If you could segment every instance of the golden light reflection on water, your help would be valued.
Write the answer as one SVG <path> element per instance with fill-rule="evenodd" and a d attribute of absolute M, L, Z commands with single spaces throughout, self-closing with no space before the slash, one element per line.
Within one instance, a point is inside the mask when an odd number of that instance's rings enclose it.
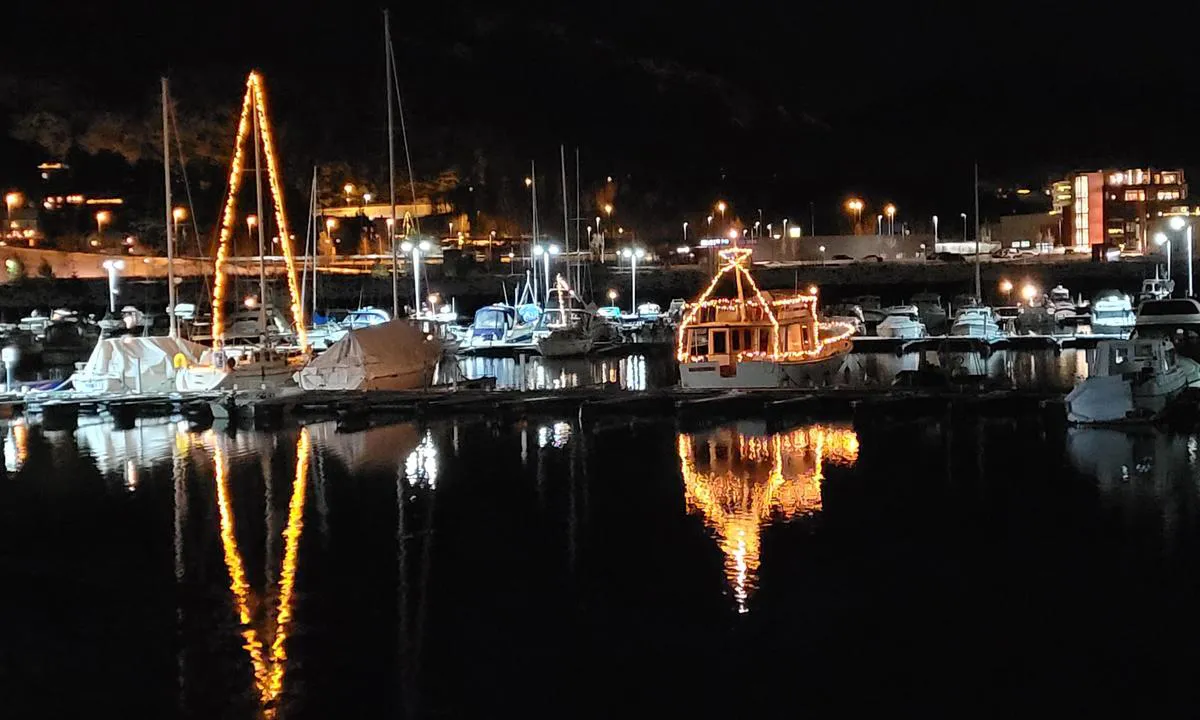
<path fill-rule="evenodd" d="M 302 429 L 297 444 L 296 468 L 284 535 L 285 547 L 277 593 L 276 614 L 272 623 L 268 614 L 255 622 L 255 607 L 266 608 L 268 603 L 255 603 L 253 591 L 248 582 L 234 527 L 234 515 L 229 489 L 229 458 L 220 441 L 214 443 L 214 456 L 220 523 L 220 534 L 225 563 L 230 577 L 230 588 L 238 615 L 243 645 L 250 658 L 264 717 L 274 717 L 277 710 L 275 703 L 282 691 L 285 671 L 286 643 L 292 617 L 299 546 L 302 534 L 311 443 L 307 429 Z"/>
<path fill-rule="evenodd" d="M 746 435 L 731 427 L 701 434 L 679 434 L 678 449 L 688 511 L 700 515 L 713 533 L 725 558 L 725 570 L 739 613 L 745 613 L 750 595 L 756 586 L 760 561 L 760 530 L 767 522 L 792 519 L 820 511 L 822 504 L 821 488 L 826 461 L 851 467 L 857 460 L 859 443 L 852 429 L 816 425 L 767 436 Z"/>
<path fill-rule="evenodd" d="M 5 467 L 8 472 L 17 472 L 23 467 L 28 456 L 28 427 L 23 419 L 19 418 L 9 425 L 8 432 L 4 444 L 4 457 Z"/>

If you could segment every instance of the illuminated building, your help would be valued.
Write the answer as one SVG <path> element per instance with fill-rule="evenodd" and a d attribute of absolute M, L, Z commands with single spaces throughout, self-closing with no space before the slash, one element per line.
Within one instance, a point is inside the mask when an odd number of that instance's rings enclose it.
<path fill-rule="evenodd" d="M 1145 249 L 1157 217 L 1186 211 L 1187 187 L 1183 169 L 1168 170 L 1136 168 L 1132 169 L 1110 169 L 1076 172 L 1068 180 L 1056 182 L 1053 187 L 1052 196 L 1056 211 L 1062 212 L 1064 221 L 1063 244 L 1089 253 L 1092 246 L 1123 246 L 1129 249 Z"/>

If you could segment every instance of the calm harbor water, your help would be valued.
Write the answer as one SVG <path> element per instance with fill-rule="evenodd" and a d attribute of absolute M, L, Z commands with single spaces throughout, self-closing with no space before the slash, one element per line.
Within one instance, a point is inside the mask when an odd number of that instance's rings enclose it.
<path fill-rule="evenodd" d="M 674 386 L 679 380 L 673 357 L 660 351 L 656 354 L 568 359 L 548 359 L 534 355 L 523 361 L 510 358 L 458 357 L 441 366 L 440 373 L 467 379 L 496 378 L 496 388 L 541 390 L 610 383 L 632 391 Z M 1094 362 L 1096 350 L 1067 349 L 1063 350 L 999 350 L 985 354 L 976 352 L 924 353 L 926 362 L 951 370 L 986 376 L 1004 385 L 1022 389 L 1067 392 L 1074 386 L 1077 378 L 1085 378 Z M 922 361 L 921 353 L 858 353 L 850 356 L 845 372 L 829 379 L 835 384 L 889 386 L 901 370 L 915 370 Z"/>
<path fill-rule="evenodd" d="M 1045 431 L 1035 419 L 931 419 L 861 427 L 835 422 L 769 428 L 754 420 L 699 428 L 634 419 L 583 429 L 564 417 L 510 426 L 473 422 L 401 423 L 343 435 L 328 423 L 270 433 L 198 430 L 176 421 L 147 421 L 125 432 L 100 423 L 61 433 L 16 421 L 4 426 L 0 490 L 0 607 L 7 624 L 0 650 L 0 692 L 7 717 L 445 717 L 612 716 L 645 710 L 709 716 L 774 709 L 791 713 L 858 708 L 1191 709 L 1200 581 L 1200 473 L 1197 436 L 1099 430 Z"/>

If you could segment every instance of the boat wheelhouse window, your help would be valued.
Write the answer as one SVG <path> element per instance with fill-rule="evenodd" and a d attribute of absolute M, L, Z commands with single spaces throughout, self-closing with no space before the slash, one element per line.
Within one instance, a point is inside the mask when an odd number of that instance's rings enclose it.
<path fill-rule="evenodd" d="M 705 328 L 691 331 L 691 354 L 695 356 L 703 356 L 708 354 L 709 344 L 709 331 Z"/>
<path fill-rule="evenodd" d="M 801 343 L 802 349 L 807 350 L 810 346 L 810 334 L 808 326 L 801 326 Z"/>
<path fill-rule="evenodd" d="M 1176 350 L 1172 347 L 1166 349 L 1164 353 L 1164 370 L 1168 371 L 1177 364 Z"/>
<path fill-rule="evenodd" d="M 769 338 L 770 330 L 763 328 L 759 330 L 759 351 L 766 354 L 769 350 Z"/>
<path fill-rule="evenodd" d="M 741 333 L 737 330 L 731 330 L 731 345 L 732 351 L 736 352 L 742 350 Z"/>
<path fill-rule="evenodd" d="M 503 329 L 506 324 L 506 315 L 501 312 L 484 313 L 477 317 L 475 323 L 478 328 L 483 329 Z"/>
<path fill-rule="evenodd" d="M 746 329 L 742 331 L 743 337 L 743 349 L 750 351 L 754 351 L 754 337 L 755 331 L 751 329 Z"/>
<path fill-rule="evenodd" d="M 712 354 L 724 354 L 728 352 L 727 345 L 727 334 L 725 330 L 712 331 Z"/>
<path fill-rule="evenodd" d="M 1112 348 L 1111 363 L 1113 367 L 1117 367 L 1126 363 L 1129 359 L 1129 349 L 1125 346 L 1113 346 Z"/>

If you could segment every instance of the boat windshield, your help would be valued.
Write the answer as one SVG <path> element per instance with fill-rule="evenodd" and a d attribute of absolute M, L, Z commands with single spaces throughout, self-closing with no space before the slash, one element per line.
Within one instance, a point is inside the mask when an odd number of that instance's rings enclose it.
<path fill-rule="evenodd" d="M 1139 311 L 1142 316 L 1193 315 L 1197 314 L 1197 305 L 1192 301 L 1180 299 L 1178 300 L 1165 300 L 1154 302 L 1148 302 L 1143 305 Z"/>
<path fill-rule="evenodd" d="M 508 314 L 501 310 L 496 309 L 490 310 L 482 310 L 477 313 L 475 320 L 476 327 L 482 329 L 502 329 L 506 327 L 508 319 Z"/>
<path fill-rule="evenodd" d="M 566 310 L 558 308 L 552 308 L 544 311 L 538 321 L 537 328 L 542 329 L 559 329 L 586 325 L 587 314 L 581 311 Z"/>

